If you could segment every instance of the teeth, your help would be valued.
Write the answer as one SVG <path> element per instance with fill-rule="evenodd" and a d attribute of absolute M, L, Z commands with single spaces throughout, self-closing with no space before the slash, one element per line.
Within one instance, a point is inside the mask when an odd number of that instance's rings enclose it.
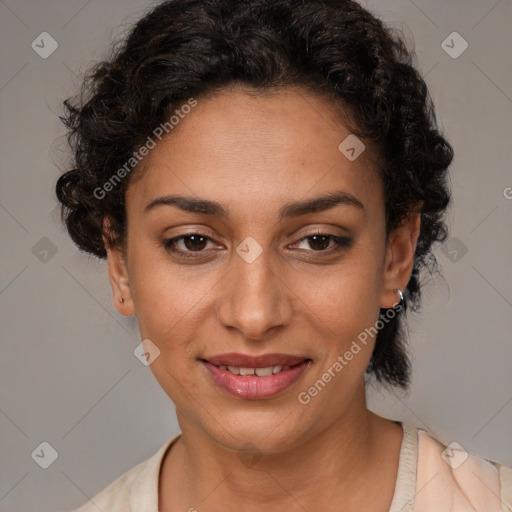
<path fill-rule="evenodd" d="M 290 369 L 290 366 L 275 365 L 267 367 L 259 368 L 250 368 L 231 366 L 219 365 L 218 367 L 223 370 L 227 370 L 236 375 L 246 376 L 250 376 L 254 375 L 262 377 L 267 376 L 281 372 L 281 371 Z"/>
<path fill-rule="evenodd" d="M 267 376 L 272 375 L 273 371 L 273 367 L 266 367 L 264 368 L 259 368 L 255 369 L 255 374 L 258 376 Z"/>

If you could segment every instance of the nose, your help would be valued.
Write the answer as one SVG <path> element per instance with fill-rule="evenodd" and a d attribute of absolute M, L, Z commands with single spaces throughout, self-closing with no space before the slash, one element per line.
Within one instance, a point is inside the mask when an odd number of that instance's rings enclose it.
<path fill-rule="evenodd" d="M 225 284 L 219 288 L 221 293 L 217 309 L 217 318 L 224 327 L 237 329 L 246 339 L 259 340 L 265 338 L 266 333 L 274 328 L 286 326 L 291 322 L 293 307 L 293 293 L 286 284 L 283 275 L 276 269 L 271 269 L 268 256 L 264 252 L 254 261 L 250 264 L 237 254 L 233 255 L 232 267 L 225 279 Z"/>

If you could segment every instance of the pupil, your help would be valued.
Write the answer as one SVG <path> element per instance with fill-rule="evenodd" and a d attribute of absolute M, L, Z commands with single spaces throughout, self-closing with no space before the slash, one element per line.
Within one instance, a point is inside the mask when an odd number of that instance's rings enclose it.
<path fill-rule="evenodd" d="M 184 240 L 185 244 L 188 249 L 201 249 L 205 247 L 203 247 L 204 245 L 205 237 L 201 236 L 193 235 L 189 235 L 191 236 L 187 236 Z M 197 245 L 199 239 L 203 240 L 202 241 L 203 246 L 199 247 L 196 245 L 194 245 L 194 240 Z M 191 241 L 192 239 L 192 245 L 187 242 Z"/>
<path fill-rule="evenodd" d="M 329 238 L 325 235 L 314 235 L 310 238 L 314 241 L 313 242 L 309 241 L 310 247 L 311 247 L 315 250 L 319 250 L 324 249 L 326 248 L 325 243 L 325 241 L 327 241 L 327 245 L 328 247 Z M 322 248 L 314 247 L 316 242 L 317 244 L 317 239 L 322 239 L 324 243 L 320 243 L 321 247 Z"/>

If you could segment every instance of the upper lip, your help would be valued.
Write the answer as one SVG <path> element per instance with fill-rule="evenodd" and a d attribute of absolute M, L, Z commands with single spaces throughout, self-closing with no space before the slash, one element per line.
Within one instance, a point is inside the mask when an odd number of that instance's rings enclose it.
<path fill-rule="evenodd" d="M 275 353 L 264 354 L 259 356 L 253 356 L 237 353 L 226 353 L 204 358 L 204 360 L 215 366 L 230 366 L 246 368 L 261 368 L 279 365 L 282 366 L 294 366 L 310 359 L 302 356 L 296 356 L 287 354 Z"/>

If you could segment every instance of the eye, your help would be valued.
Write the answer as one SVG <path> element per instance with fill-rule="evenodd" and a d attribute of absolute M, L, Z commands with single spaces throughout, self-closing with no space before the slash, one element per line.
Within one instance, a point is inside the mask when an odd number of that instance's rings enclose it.
<path fill-rule="evenodd" d="M 164 247 L 169 251 L 184 257 L 194 258 L 199 256 L 205 252 L 204 249 L 208 242 L 212 240 L 211 238 L 200 233 L 189 233 L 170 239 L 164 241 Z M 198 256 L 190 253 L 199 253 Z M 181 248 L 179 246 L 182 241 Z"/>
<path fill-rule="evenodd" d="M 302 238 L 302 239 L 295 245 L 305 243 L 311 248 L 305 250 L 312 250 L 312 252 L 330 253 L 338 251 L 351 245 L 352 241 L 351 239 L 345 237 L 341 237 L 331 234 L 318 232 Z M 333 245 L 330 245 L 332 241 Z"/>

